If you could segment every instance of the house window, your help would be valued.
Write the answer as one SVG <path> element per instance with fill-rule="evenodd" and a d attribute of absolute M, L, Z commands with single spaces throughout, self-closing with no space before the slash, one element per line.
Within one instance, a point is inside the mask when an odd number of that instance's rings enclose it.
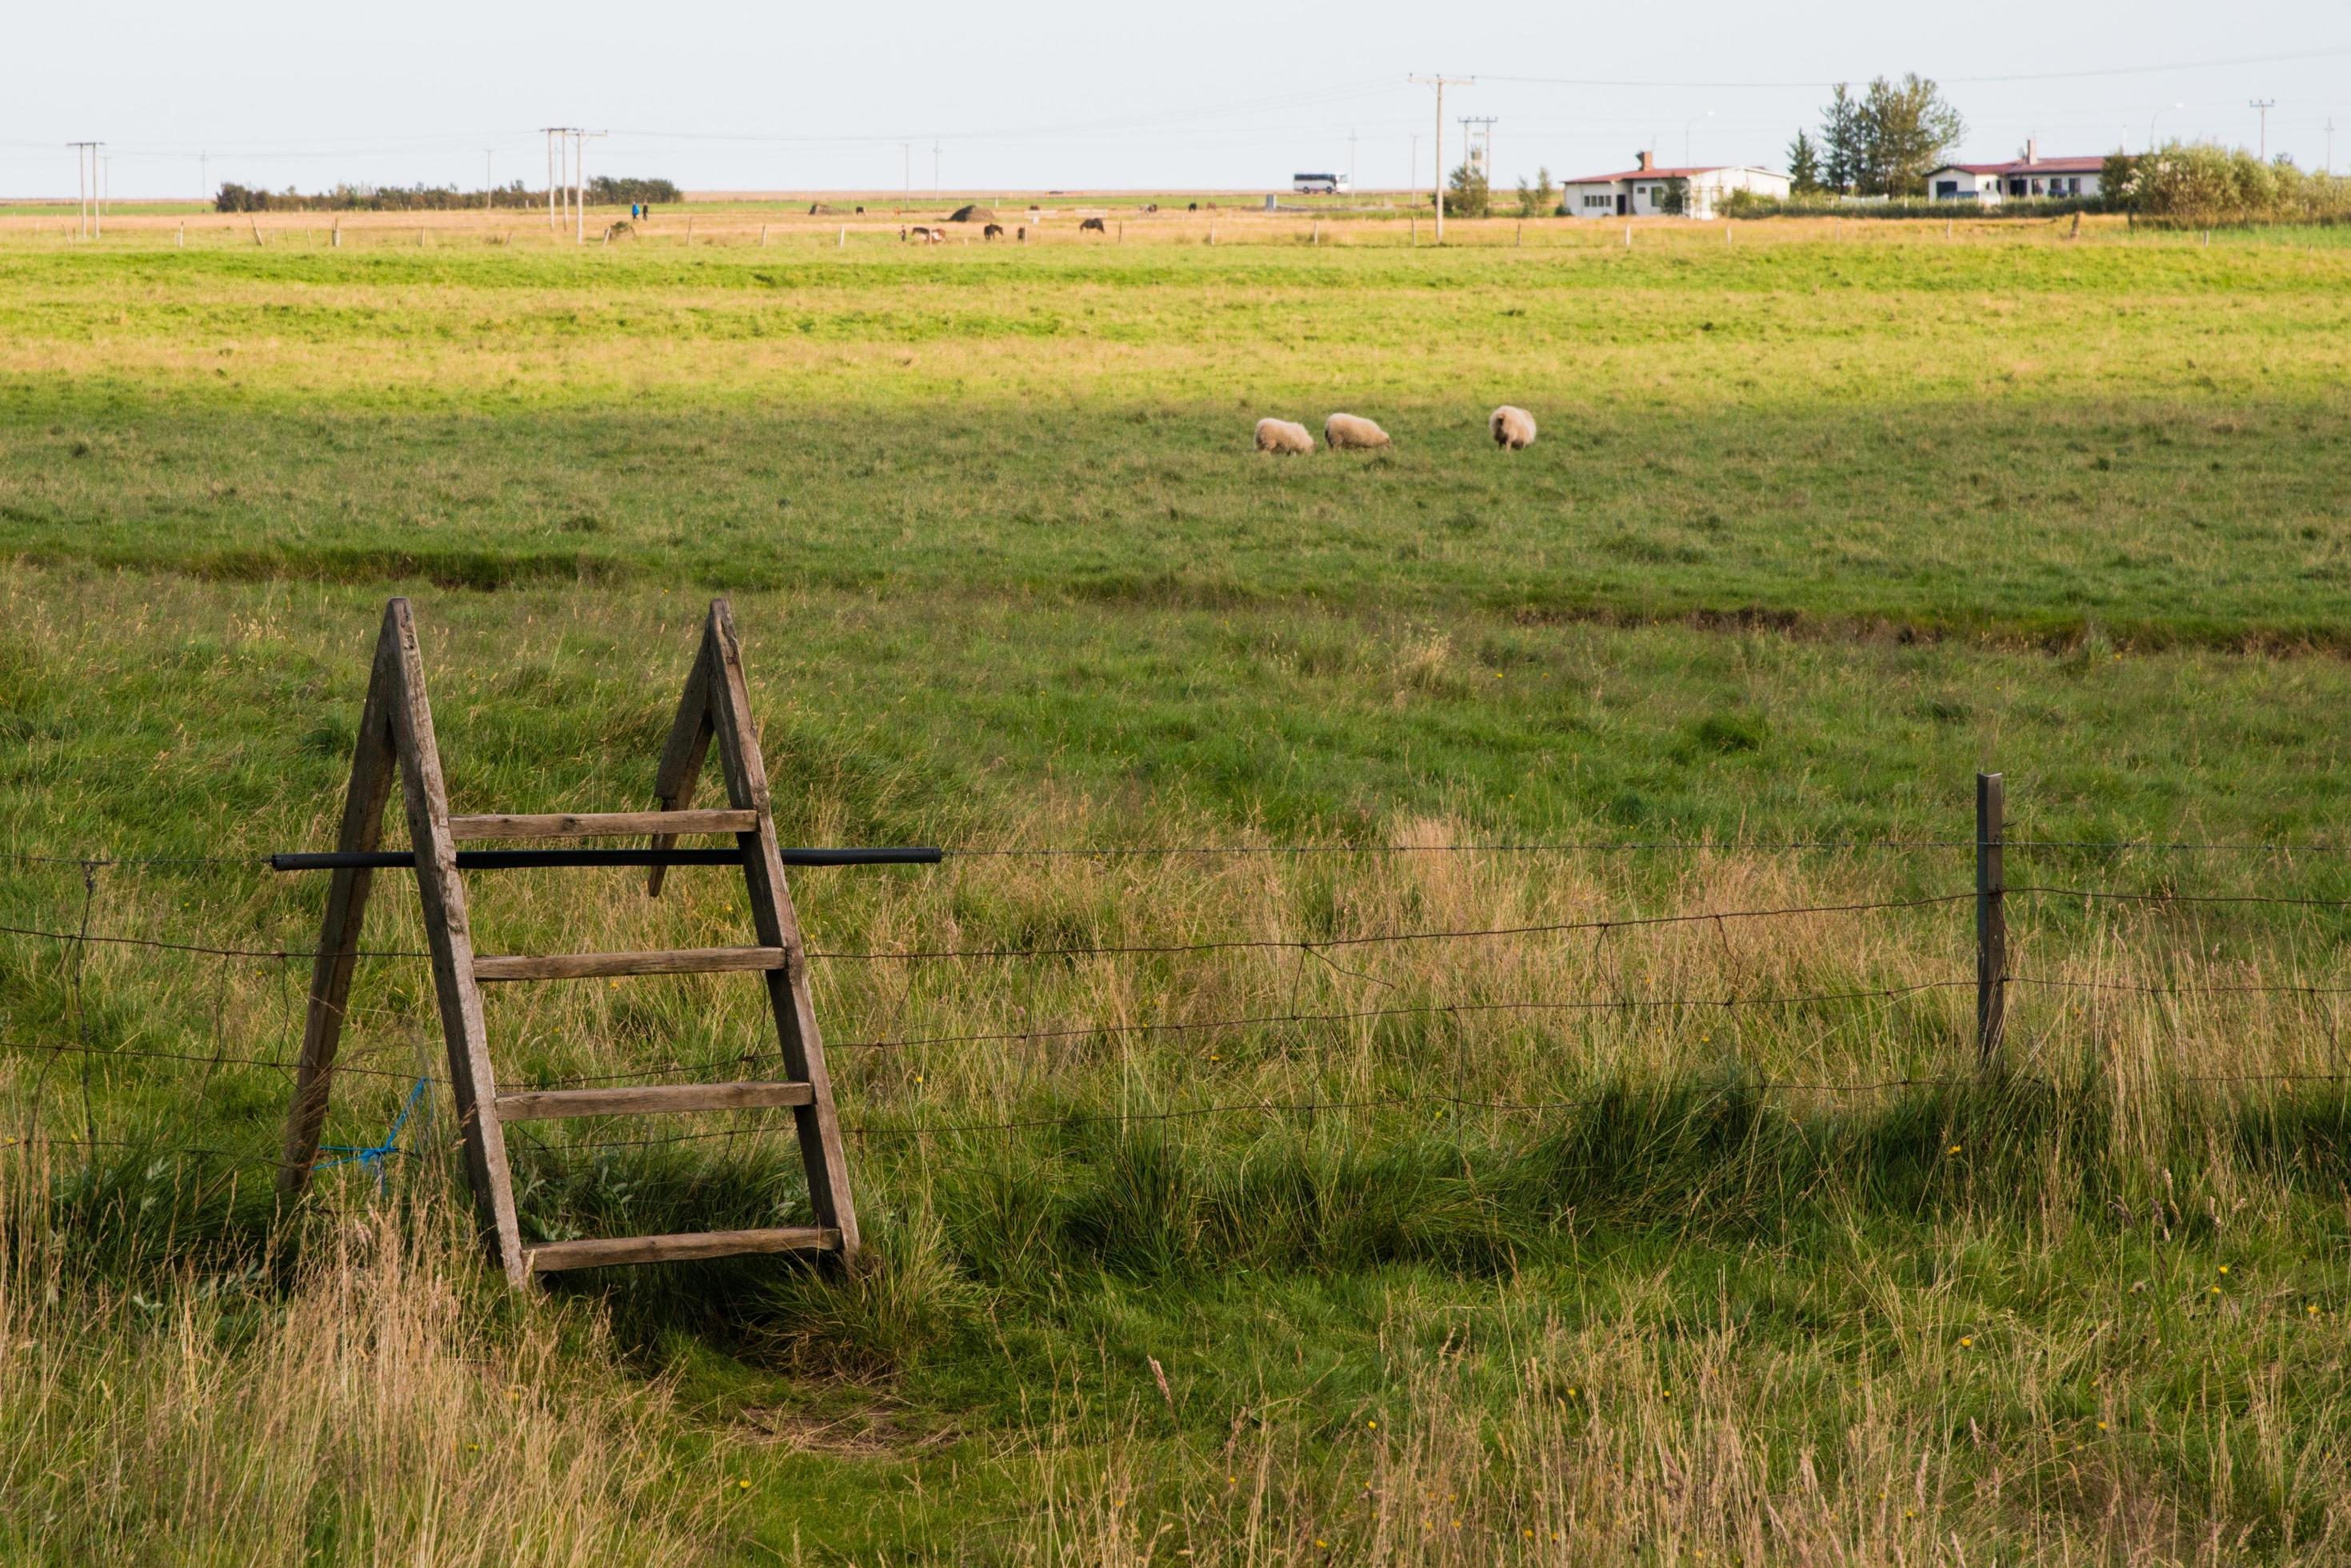
<path fill-rule="evenodd" d="M 2009 193 L 2012 196 L 2024 196 L 2027 193 L 2026 181 L 2021 179 L 2011 179 L 2009 183 Z"/>

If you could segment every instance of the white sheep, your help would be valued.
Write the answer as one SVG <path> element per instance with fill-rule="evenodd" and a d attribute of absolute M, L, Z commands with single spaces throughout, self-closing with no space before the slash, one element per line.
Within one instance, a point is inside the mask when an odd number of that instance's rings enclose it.
<path fill-rule="evenodd" d="M 1374 449 L 1391 446 L 1391 439 L 1384 430 L 1372 421 L 1344 413 L 1334 413 L 1327 418 L 1324 427 L 1324 440 L 1332 449 Z"/>
<path fill-rule="evenodd" d="M 1511 405 L 1502 405 L 1495 409 L 1489 416 L 1489 429 L 1499 446 L 1512 450 L 1521 449 L 1531 444 L 1537 434 L 1535 421 L 1526 410 Z"/>
<path fill-rule="evenodd" d="M 1269 417 L 1258 420 L 1255 429 L 1255 446 L 1258 451 L 1280 454 L 1310 454 L 1315 449 L 1312 435 L 1303 424 Z"/>

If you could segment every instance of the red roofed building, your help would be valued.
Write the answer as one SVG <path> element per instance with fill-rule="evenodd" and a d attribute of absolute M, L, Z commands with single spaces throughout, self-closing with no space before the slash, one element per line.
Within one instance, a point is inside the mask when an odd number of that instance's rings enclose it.
<path fill-rule="evenodd" d="M 2009 199 L 2074 199 L 2098 196 L 2105 159 L 2099 156 L 2039 157 L 2035 141 L 2028 140 L 2023 158 L 1998 163 L 1949 163 L 1928 172 L 1926 178 L 1928 195 L 1935 200 L 1973 201 L 1989 205 Z"/>
<path fill-rule="evenodd" d="M 1562 181 L 1562 213 L 1569 217 L 1623 217 L 1653 215 L 1675 212 L 1677 193 L 1680 215 L 1710 219 L 1719 200 L 1734 190 L 1750 190 L 1769 197 L 1787 197 L 1791 184 L 1785 174 L 1749 166 L 1656 167 L 1652 152 L 1642 152 L 1635 169 Z"/>

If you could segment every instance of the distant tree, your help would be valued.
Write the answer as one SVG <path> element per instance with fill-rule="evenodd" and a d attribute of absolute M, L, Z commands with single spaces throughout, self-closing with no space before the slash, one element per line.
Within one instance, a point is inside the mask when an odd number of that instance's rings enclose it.
<path fill-rule="evenodd" d="M 1445 211 L 1451 215 L 1461 217 L 1483 217 L 1489 215 L 1490 209 L 1490 192 L 1488 179 L 1482 172 L 1474 172 L 1466 162 L 1448 177 Z"/>
<path fill-rule="evenodd" d="M 1896 82 L 1882 77 L 1873 80 L 1858 109 L 1864 156 L 1857 183 L 1861 194 L 1907 196 L 1923 194 L 1926 176 L 1965 135 L 1965 121 L 1957 110 L 1943 99 L 1936 83 L 1911 72 Z"/>
<path fill-rule="evenodd" d="M 601 205 L 674 204 L 682 200 L 682 193 L 672 181 L 657 178 L 621 178 L 597 175 L 589 182 L 589 199 L 592 204 Z"/>
<path fill-rule="evenodd" d="M 1656 200 L 1658 212 L 1667 215 L 1682 215 L 1687 211 L 1689 203 L 1689 182 L 1686 177 L 1675 176 L 1665 181 L 1659 187 Z"/>
<path fill-rule="evenodd" d="M 1819 149 L 1806 131 L 1800 130 L 1787 150 L 1788 172 L 1793 193 L 1802 194 L 1816 193 L 1823 189 L 1822 166 Z"/>
<path fill-rule="evenodd" d="M 2101 200 L 2111 210 L 2131 210 L 2136 207 L 2135 177 L 2139 159 L 2125 152 L 2118 150 L 2106 155 L 2102 165 L 2099 185 Z"/>
<path fill-rule="evenodd" d="M 1558 208 L 1559 195 L 1547 167 L 1539 167 L 1536 183 L 1531 187 L 1522 177 L 1518 183 L 1519 210 L 1521 216 L 1551 215 Z"/>
<path fill-rule="evenodd" d="M 1848 194 L 1857 188 L 1865 155 L 1859 102 L 1852 97 L 1848 85 L 1841 82 L 1834 87 L 1831 102 L 1824 108 L 1820 147 L 1821 181 L 1826 189 Z"/>
<path fill-rule="evenodd" d="M 1924 193 L 1926 175 L 1965 134 L 1965 122 L 1933 81 L 1911 73 L 1896 80 L 1879 77 L 1857 96 L 1847 84 L 1838 83 L 1823 110 L 1817 159 L 1819 184 L 1839 193 L 1879 196 L 1906 196 Z M 1792 183 L 1796 183 L 1796 167 L 1812 148 L 1802 131 L 1790 149 Z"/>

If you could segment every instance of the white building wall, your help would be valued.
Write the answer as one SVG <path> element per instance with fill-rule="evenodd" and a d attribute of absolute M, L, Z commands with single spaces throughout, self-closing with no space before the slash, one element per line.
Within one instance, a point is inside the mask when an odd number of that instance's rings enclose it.
<path fill-rule="evenodd" d="M 1562 213 L 1569 217 L 1616 217 L 1618 195 L 1630 195 L 1626 215 L 1651 216 L 1664 214 L 1673 177 L 1661 174 L 1635 174 L 1616 182 L 1570 183 L 1562 185 Z M 1688 177 L 1686 216 L 1711 219 L 1724 196 L 1735 190 L 1750 190 L 1769 197 L 1785 198 L 1792 191 L 1788 177 L 1767 170 L 1742 167 L 1703 170 Z"/>
<path fill-rule="evenodd" d="M 1570 217 L 1603 218 L 1615 216 L 1615 186 L 1610 183 L 1568 183 L 1562 187 L 1562 214 Z"/>

